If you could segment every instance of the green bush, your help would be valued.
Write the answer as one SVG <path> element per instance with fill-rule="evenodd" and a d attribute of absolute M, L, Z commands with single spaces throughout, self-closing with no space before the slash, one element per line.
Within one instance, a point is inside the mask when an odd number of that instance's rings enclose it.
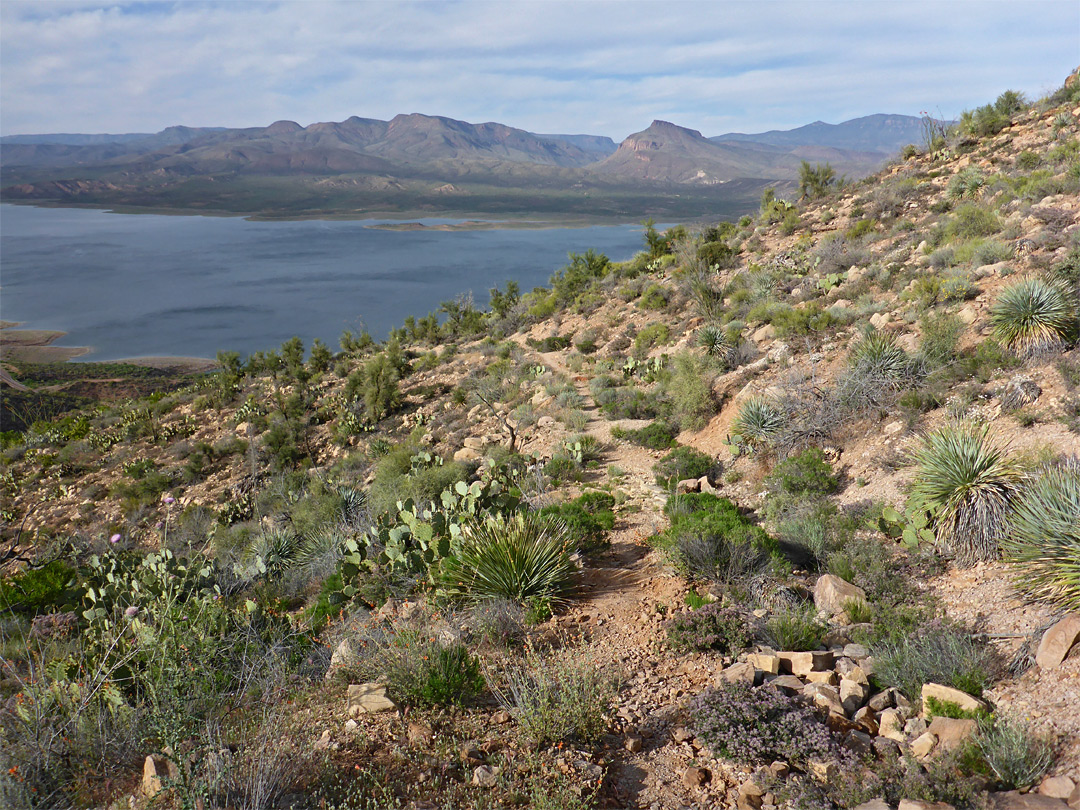
<path fill-rule="evenodd" d="M 701 478 L 716 469 L 716 462 L 706 454 L 689 447 L 676 447 L 655 464 L 653 468 L 657 484 L 667 489 L 671 489 L 680 480 Z"/>
<path fill-rule="evenodd" d="M 421 708 L 454 704 L 464 706 L 484 690 L 484 682 L 478 661 L 462 643 L 444 645 L 416 633 L 405 632 L 399 634 L 380 656 L 381 669 L 391 695 L 408 706 Z"/>
<path fill-rule="evenodd" d="M 520 665 L 508 669 L 502 682 L 491 685 L 501 705 L 515 718 L 525 735 L 537 744 L 558 743 L 577 741 L 588 743 L 598 741 L 607 730 L 607 718 L 618 690 L 618 683 L 612 672 L 586 651 L 570 649 L 555 654 L 529 646 Z"/>
<path fill-rule="evenodd" d="M 73 595 L 72 587 L 74 584 L 76 572 L 63 561 L 55 560 L 39 568 L 25 570 L 8 577 L 0 578 L 0 611 L 10 611 L 27 615 L 36 615 L 47 612 L 52 608 L 62 608 Z"/>
<path fill-rule="evenodd" d="M 700 607 L 689 612 L 678 614 L 664 623 L 668 646 L 677 651 L 715 651 L 727 655 L 735 655 L 747 646 L 749 640 L 746 631 L 746 620 L 738 611 L 722 608 L 716 603 Z"/>
<path fill-rule="evenodd" d="M 645 327 L 639 332 L 634 341 L 635 352 L 639 354 L 646 353 L 656 346 L 666 344 L 670 339 L 670 328 L 667 324 L 659 323 L 655 323 Z"/>
<path fill-rule="evenodd" d="M 449 595 L 478 602 L 498 598 L 510 600 L 523 604 L 536 599 L 550 600 L 564 597 L 572 588 L 576 575 L 576 567 L 572 558 L 576 546 L 570 530 L 558 519 L 532 512 L 519 512 L 508 515 L 496 515 L 464 523 L 457 546 L 445 560 L 437 576 L 442 589 Z"/>
<path fill-rule="evenodd" d="M 1000 220 L 992 210 L 974 203 L 966 203 L 957 208 L 945 227 L 944 234 L 949 241 L 975 239 L 973 238 L 991 236 L 999 232 L 1002 228 Z"/>
<path fill-rule="evenodd" d="M 655 450 L 665 450 L 677 446 L 676 438 L 678 431 L 663 421 L 654 421 L 642 428 L 626 430 L 617 426 L 613 427 L 611 431 L 612 438 L 625 439 L 640 446 Z"/>
<path fill-rule="evenodd" d="M 1026 790 L 1035 787 L 1048 772 L 1055 759 L 1053 742 L 1044 735 L 1035 732 L 1024 722 L 997 716 L 990 718 L 980 718 L 978 732 L 970 744 L 995 781 L 997 788 L 1005 790 Z"/>
<path fill-rule="evenodd" d="M 781 562 L 783 558 L 776 540 L 763 529 L 750 522 L 731 501 L 708 494 L 685 494 L 670 497 L 665 509 L 671 525 L 657 537 L 658 544 L 670 554 L 678 568 L 689 578 L 702 579 L 738 586 L 744 585 L 747 578 L 761 573 L 772 561 Z"/>
<path fill-rule="evenodd" d="M 1010 349 L 1021 355 L 1030 356 L 1058 348 L 1075 333 L 1076 306 L 1061 287 L 1036 278 L 1031 278 L 1012 285 L 1002 290 L 990 311 L 992 325 L 996 336 Z"/>
<path fill-rule="evenodd" d="M 1013 508 L 1003 543 L 1006 557 L 1019 565 L 1021 572 L 1018 581 L 1022 589 L 1033 596 L 1055 602 L 1067 609 L 1080 610 L 1080 459 L 1072 458 L 1048 466 L 1024 489 Z"/>
<path fill-rule="evenodd" d="M 931 513 L 937 538 L 964 564 L 997 558 L 998 544 L 1004 532 L 1006 515 L 1019 492 L 1024 477 L 1020 467 L 990 441 L 988 425 L 981 428 L 946 427 L 925 435 L 912 455 L 918 469 L 911 488 L 912 501 Z"/>
<path fill-rule="evenodd" d="M 929 311 L 920 319 L 920 344 L 919 353 L 923 360 L 934 367 L 945 365 L 955 359 L 960 338 L 965 328 L 964 323 L 955 314 L 944 311 Z"/>
<path fill-rule="evenodd" d="M 583 553 L 591 553 L 605 548 L 609 543 L 607 535 L 614 527 L 615 518 L 613 510 L 615 500 L 610 494 L 599 492 L 589 492 L 570 502 L 545 507 L 540 510 L 540 514 L 553 516 L 564 523 L 574 538 L 577 549 Z"/>
<path fill-rule="evenodd" d="M 901 633 L 882 639 L 871 645 L 875 663 L 875 680 L 882 685 L 896 687 L 909 699 L 917 703 L 921 698 L 922 684 L 931 682 L 953 687 L 978 697 L 990 685 L 1000 669 L 1000 664 L 992 649 L 986 643 L 976 641 L 969 633 L 938 622 L 920 628 L 914 632 Z"/>
<path fill-rule="evenodd" d="M 703 360 L 688 353 L 680 353 L 674 358 L 673 373 L 663 388 L 670 402 L 674 420 L 682 430 L 700 430 L 716 412 L 716 403 L 712 391 L 712 377 Z"/>
<path fill-rule="evenodd" d="M 828 162 L 811 167 L 807 161 L 803 160 L 800 167 L 799 186 L 800 199 L 815 199 L 826 195 L 830 189 L 836 186 L 838 182 L 835 171 Z"/>
<path fill-rule="evenodd" d="M 776 650 L 791 651 L 812 651 L 820 648 L 825 633 L 828 628 L 817 619 L 816 611 L 811 604 L 778 611 L 769 618 L 765 626 L 765 638 Z"/>
<path fill-rule="evenodd" d="M 898 386 L 908 373 L 910 366 L 910 358 L 905 350 L 897 345 L 895 337 L 889 333 L 880 332 L 875 330 L 866 333 L 853 348 L 849 357 L 849 364 L 856 371 L 893 384 Z"/>
<path fill-rule="evenodd" d="M 824 454 L 819 448 L 809 448 L 779 463 L 765 480 L 770 491 L 783 494 L 813 497 L 822 497 L 836 492 L 839 487 L 839 481 L 833 473 L 832 466 L 826 459 Z"/>
<path fill-rule="evenodd" d="M 639 300 L 639 306 L 644 309 L 649 310 L 661 310 L 666 308 L 668 304 L 668 299 L 665 291 L 659 284 L 653 284 L 646 289 Z"/>

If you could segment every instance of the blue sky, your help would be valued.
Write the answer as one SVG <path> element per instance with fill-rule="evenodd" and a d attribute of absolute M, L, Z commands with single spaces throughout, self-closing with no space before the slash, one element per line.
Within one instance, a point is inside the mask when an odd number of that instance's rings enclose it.
<path fill-rule="evenodd" d="M 385 119 L 408 112 L 444 115 L 473 122 L 496 121 L 535 132 L 601 134 L 618 140 L 660 118 L 711 134 L 790 128 L 821 119 L 832 123 L 877 112 L 913 114 L 926 109 L 950 117 L 1014 88 L 1035 96 L 1053 90 L 1080 61 L 1080 4 L 1077 0 L 885 1 L 726 2 L 555 0 L 345 2 L 244 0 L 99 3 L 78 0 L 0 1 L 0 133 L 150 132 L 175 124 L 198 126 L 263 126 L 284 118 L 306 124 L 358 116 Z"/>

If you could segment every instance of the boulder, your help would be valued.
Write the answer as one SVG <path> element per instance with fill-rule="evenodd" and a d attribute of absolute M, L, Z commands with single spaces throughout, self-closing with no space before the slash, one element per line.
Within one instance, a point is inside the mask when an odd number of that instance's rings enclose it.
<path fill-rule="evenodd" d="M 924 706 L 924 710 L 928 698 L 933 698 L 938 701 L 956 704 L 962 711 L 969 712 L 988 711 L 989 707 L 987 703 L 961 690 L 935 683 L 927 683 L 923 685 L 921 694 Z"/>
<path fill-rule="evenodd" d="M 698 787 L 711 781 L 712 774 L 707 768 L 699 767 L 690 767 L 683 773 L 683 782 L 688 787 Z"/>
<path fill-rule="evenodd" d="M 819 672 L 831 670 L 833 663 L 833 653 L 826 651 L 812 651 L 810 652 L 781 652 L 775 653 L 781 662 L 780 666 L 782 672 L 803 676 L 813 672 Z"/>
<path fill-rule="evenodd" d="M 915 739 L 911 744 L 911 752 L 917 758 L 922 759 L 928 757 L 938 742 L 936 736 L 928 731 L 926 731 Z"/>
<path fill-rule="evenodd" d="M 904 722 L 899 712 L 895 709 L 885 709 L 878 715 L 879 735 L 898 742 L 906 742 L 906 737 L 904 730 Z"/>
<path fill-rule="evenodd" d="M 352 684 L 348 686 L 347 707 L 347 713 L 351 718 L 363 714 L 376 713 L 396 710 L 396 704 L 386 696 L 386 686 L 378 683 L 366 683 L 362 684 Z"/>
<path fill-rule="evenodd" d="M 163 786 L 162 779 L 176 780 L 180 776 L 178 766 L 166 757 L 158 755 L 148 755 L 144 761 L 143 774 L 141 784 L 141 791 L 143 796 L 148 799 L 153 798 L 160 792 Z"/>
<path fill-rule="evenodd" d="M 1060 665 L 1065 659 L 1080 637 L 1080 612 L 1074 612 L 1067 615 L 1044 633 L 1037 649 L 1035 658 L 1036 662 L 1041 669 L 1051 669 Z"/>
<path fill-rule="evenodd" d="M 757 671 L 752 663 L 748 662 L 740 662 L 731 665 L 718 673 L 715 679 L 715 683 L 742 683 L 754 685 L 757 677 Z"/>
<path fill-rule="evenodd" d="M 840 699 L 846 713 L 851 716 L 863 706 L 869 695 L 870 690 L 868 686 L 862 683 L 846 678 L 840 681 L 839 691 Z"/>
<path fill-rule="evenodd" d="M 792 675 L 783 675 L 772 679 L 768 684 L 774 688 L 780 689 L 789 694 L 800 694 L 805 686 L 802 680 L 796 676 Z"/>
<path fill-rule="evenodd" d="M 1063 800 L 1033 792 L 1022 794 L 1017 791 L 1008 791 L 988 794 L 988 807 L 992 810 L 1067 810 L 1068 806 Z"/>
<path fill-rule="evenodd" d="M 1071 797 L 1077 786 L 1072 779 L 1067 776 L 1055 776 L 1051 777 L 1047 777 L 1043 780 L 1038 789 L 1038 793 L 1047 796 L 1058 799 L 1067 800 Z"/>
<path fill-rule="evenodd" d="M 973 719 L 960 719 L 938 716 L 933 719 L 928 728 L 928 732 L 935 735 L 942 750 L 950 750 L 959 746 L 973 735 L 977 729 L 977 722 Z"/>
<path fill-rule="evenodd" d="M 677 482 L 676 487 L 676 492 L 681 494 L 690 493 L 695 493 L 700 491 L 700 483 L 698 479 L 685 479 Z"/>
<path fill-rule="evenodd" d="M 747 660 L 758 669 L 766 673 L 775 675 L 779 673 L 780 663 L 780 659 L 778 656 L 764 653 L 756 653 L 748 655 Z"/>
<path fill-rule="evenodd" d="M 454 452 L 453 460 L 457 462 L 465 462 L 480 461 L 482 458 L 481 454 L 477 451 L 468 447 L 464 447 Z"/>
<path fill-rule="evenodd" d="M 845 605 L 848 601 L 857 601 L 866 602 L 866 594 L 864 590 L 832 574 L 825 574 L 818 579 L 814 589 L 814 603 L 817 608 L 834 616 L 844 611 Z"/>

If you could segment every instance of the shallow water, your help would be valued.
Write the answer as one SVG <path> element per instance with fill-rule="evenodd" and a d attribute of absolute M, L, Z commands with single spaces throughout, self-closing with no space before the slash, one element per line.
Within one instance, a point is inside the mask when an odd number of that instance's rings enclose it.
<path fill-rule="evenodd" d="M 335 350 L 343 330 L 367 330 L 380 339 L 408 315 L 422 316 L 460 294 L 471 293 L 479 306 L 488 303 L 488 289 L 514 278 L 524 292 L 547 282 L 551 274 L 566 263 L 567 254 L 593 248 L 617 261 L 629 258 L 642 246 L 641 225 L 461 231 L 391 231 L 367 227 L 387 220 L 250 222 L 240 218 L 113 214 L 98 210 L 0 205 L 0 319 L 24 322 L 24 328 L 61 330 L 69 333 L 57 345 L 93 347 L 84 360 L 99 361 L 138 356 L 165 355 L 212 357 L 220 350 L 250 352 L 275 348 L 296 334 L 308 345 L 318 336 Z M 430 225 L 460 220 L 424 219 Z"/>

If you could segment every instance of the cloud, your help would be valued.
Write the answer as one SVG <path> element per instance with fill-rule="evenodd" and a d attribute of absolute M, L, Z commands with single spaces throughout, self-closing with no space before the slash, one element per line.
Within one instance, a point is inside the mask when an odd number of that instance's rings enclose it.
<path fill-rule="evenodd" d="M 0 125 L 4 134 L 57 131 L 155 131 L 171 125 L 261 126 L 284 117 L 305 124 L 357 115 L 384 119 L 405 111 L 441 114 L 472 121 L 494 120 L 539 132 L 588 132 L 621 138 L 660 117 L 712 134 L 798 126 L 816 119 L 835 121 L 877 112 L 940 110 L 947 115 L 986 102 L 1008 87 L 1036 94 L 1056 86 L 1073 67 L 1080 9 L 1074 0 L 1030 0 L 1024 4 L 951 0 L 899 3 L 845 2 L 676 2 L 659 5 L 634 2 L 236 2 L 52 2 L 5 0 L 0 6 Z"/>

